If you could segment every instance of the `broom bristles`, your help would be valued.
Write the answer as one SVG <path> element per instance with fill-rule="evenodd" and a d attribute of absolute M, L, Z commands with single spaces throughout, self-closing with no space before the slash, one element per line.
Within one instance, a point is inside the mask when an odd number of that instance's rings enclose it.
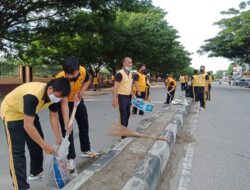
<path fill-rule="evenodd" d="M 123 126 L 120 124 L 115 124 L 113 123 L 111 128 L 109 130 L 109 134 L 113 136 L 120 136 L 135 137 L 151 139 L 166 141 L 169 141 L 165 138 L 159 137 L 160 136 L 151 135 L 147 135 L 140 133 L 137 132 L 133 130 Z"/>

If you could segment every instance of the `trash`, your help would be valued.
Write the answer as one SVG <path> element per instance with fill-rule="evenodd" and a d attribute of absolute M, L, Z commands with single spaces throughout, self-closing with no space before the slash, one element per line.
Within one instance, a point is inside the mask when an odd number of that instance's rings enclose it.
<path fill-rule="evenodd" d="M 142 99 L 136 98 L 135 97 L 132 101 L 132 105 L 137 108 L 145 112 L 152 112 L 153 110 L 154 105 Z"/>

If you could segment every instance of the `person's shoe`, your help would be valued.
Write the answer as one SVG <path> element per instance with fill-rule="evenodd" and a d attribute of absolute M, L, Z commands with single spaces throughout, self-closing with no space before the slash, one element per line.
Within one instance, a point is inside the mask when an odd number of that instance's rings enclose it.
<path fill-rule="evenodd" d="M 29 181 L 32 181 L 37 180 L 43 177 L 44 174 L 43 171 L 42 172 L 36 175 L 30 174 L 28 178 Z"/>
<path fill-rule="evenodd" d="M 204 109 L 205 108 L 201 107 L 200 106 L 199 111 L 203 111 Z"/>
<path fill-rule="evenodd" d="M 91 158 L 99 156 L 99 153 L 96 152 L 92 150 L 89 151 L 81 152 L 81 157 L 86 158 Z"/>
<path fill-rule="evenodd" d="M 75 166 L 76 168 L 75 164 L 75 160 L 73 159 L 69 159 L 67 164 L 67 168 L 70 173 L 73 173 L 75 170 Z"/>

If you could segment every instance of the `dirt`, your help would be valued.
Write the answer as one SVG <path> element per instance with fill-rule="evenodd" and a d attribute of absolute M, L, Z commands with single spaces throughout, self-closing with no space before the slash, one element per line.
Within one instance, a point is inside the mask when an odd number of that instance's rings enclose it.
<path fill-rule="evenodd" d="M 120 190 L 132 176 L 135 169 L 148 151 L 151 148 L 155 141 L 153 140 L 135 139 L 116 157 L 104 168 L 100 171 L 96 172 L 86 183 L 82 185 L 81 190 L 92 190 L 96 189 L 101 190 Z M 160 134 L 162 130 L 166 127 L 166 123 L 170 121 L 177 109 L 173 109 L 172 113 L 168 113 L 164 114 L 158 119 L 154 120 L 154 126 L 146 129 L 145 134 Z"/>

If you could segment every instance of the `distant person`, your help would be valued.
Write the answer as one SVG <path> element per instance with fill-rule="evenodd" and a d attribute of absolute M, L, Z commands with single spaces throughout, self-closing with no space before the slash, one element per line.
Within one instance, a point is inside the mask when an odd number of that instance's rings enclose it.
<path fill-rule="evenodd" d="M 126 56 L 123 60 L 123 67 L 115 76 L 115 82 L 113 90 L 113 99 L 112 106 L 114 107 L 118 106 L 120 115 L 120 124 L 125 127 L 128 127 L 129 117 L 130 119 L 131 98 L 132 96 L 134 97 L 133 91 L 132 87 L 133 83 L 132 73 L 131 72 L 133 63 L 131 58 Z M 127 137 L 122 136 L 122 139 Z"/>
<path fill-rule="evenodd" d="M 209 77 L 208 84 L 208 90 L 206 94 L 207 94 L 207 100 L 211 100 L 211 89 L 212 79 L 212 75 L 211 77 L 210 72 L 207 73 Z"/>
<path fill-rule="evenodd" d="M 146 93 L 145 100 L 150 102 L 151 101 L 150 94 L 150 85 L 151 87 L 150 82 L 149 76 L 150 78 L 149 74 L 149 70 L 147 68 L 145 71 L 146 88 Z"/>
<path fill-rule="evenodd" d="M 181 84 L 181 90 L 184 91 L 186 86 L 184 85 L 186 85 L 185 76 L 186 75 L 181 75 L 179 79 L 179 80 Z"/>
<path fill-rule="evenodd" d="M 194 70 L 194 73 L 192 77 L 192 82 L 193 96 L 193 100 L 194 102 L 199 101 L 197 96 L 198 94 L 198 89 L 199 79 L 198 70 Z"/>
<path fill-rule="evenodd" d="M 31 188 L 27 182 L 25 148 L 26 143 L 30 154 L 30 172 L 29 179 L 30 181 L 38 179 L 43 176 L 43 150 L 48 154 L 57 154 L 57 150 L 44 141 L 44 136 L 39 119 L 38 113 L 48 108 L 50 109 L 49 117 L 57 145 L 61 143 L 62 139 L 59 126 L 58 115 L 58 108 L 57 103 L 62 102 L 60 103 L 67 107 L 67 97 L 70 93 L 70 85 L 67 79 L 63 78 L 56 78 L 47 83 L 35 82 L 26 83 L 19 86 L 9 93 L 6 96 L 2 102 L 1 107 L 1 116 L 4 123 L 5 131 L 9 150 L 10 166 L 10 172 L 12 179 L 13 189 L 27 190 Z"/>
<path fill-rule="evenodd" d="M 166 84 L 167 92 L 167 96 L 165 104 L 170 104 L 174 98 L 176 87 L 176 82 L 173 78 L 172 75 L 170 75 L 167 77 Z"/>
<path fill-rule="evenodd" d="M 204 108 L 205 109 L 206 104 L 206 100 L 205 96 L 207 91 L 208 91 L 208 85 L 209 77 L 207 73 L 205 71 L 205 66 L 201 66 L 200 68 L 200 72 L 198 76 L 198 81 L 197 88 L 198 86 L 197 96 L 196 96 L 198 101 L 200 101 L 200 110 L 201 112 Z"/>
<path fill-rule="evenodd" d="M 135 93 L 137 98 L 139 98 L 145 100 L 146 98 L 146 78 L 144 74 L 146 69 L 146 66 L 144 64 L 140 64 L 138 67 L 138 71 L 133 75 L 133 90 Z M 136 107 L 133 107 L 133 115 L 136 115 L 138 110 Z M 144 112 L 141 110 L 139 110 L 139 115 L 144 115 Z"/>
<path fill-rule="evenodd" d="M 95 74 L 93 80 L 93 84 L 94 88 L 93 86 L 94 91 L 96 91 L 98 86 L 98 81 L 97 74 Z"/>

